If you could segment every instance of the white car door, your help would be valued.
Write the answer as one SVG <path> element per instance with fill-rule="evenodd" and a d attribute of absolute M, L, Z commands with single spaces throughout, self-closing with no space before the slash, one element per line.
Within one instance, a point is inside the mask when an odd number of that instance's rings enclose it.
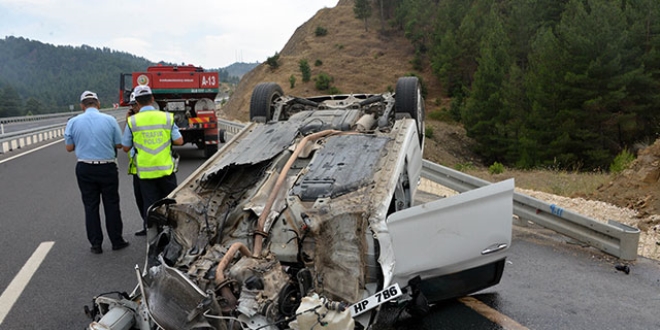
<path fill-rule="evenodd" d="M 403 287 L 413 278 L 420 277 L 422 291 L 430 302 L 447 299 L 468 294 L 499 283 L 503 269 L 507 251 L 511 243 L 514 183 L 513 179 L 504 181 L 473 190 L 454 196 L 416 206 L 391 214 L 388 218 L 388 228 L 390 232 L 395 258 L 393 281 Z"/>

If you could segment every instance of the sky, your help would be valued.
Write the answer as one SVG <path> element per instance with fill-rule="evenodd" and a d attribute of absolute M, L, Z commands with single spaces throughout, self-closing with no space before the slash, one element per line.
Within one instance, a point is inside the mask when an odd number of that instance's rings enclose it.
<path fill-rule="evenodd" d="M 252 63 L 265 61 L 269 57 L 280 51 L 298 27 L 311 18 L 319 9 L 336 7 L 338 0 L 146 0 L 139 1 L 119 0 L 108 1 L 96 0 L 0 0 L 0 39 L 10 36 L 24 38 L 54 45 L 89 46 L 127 52 L 154 62 L 186 63 L 207 68 L 224 68 L 236 62 Z"/>

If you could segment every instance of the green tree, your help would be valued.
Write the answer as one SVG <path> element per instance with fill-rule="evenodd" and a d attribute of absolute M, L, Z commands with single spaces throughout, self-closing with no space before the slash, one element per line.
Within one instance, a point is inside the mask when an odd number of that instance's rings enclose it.
<path fill-rule="evenodd" d="M 303 59 L 299 61 L 299 68 L 301 72 L 302 76 L 302 81 L 305 82 L 309 82 L 311 78 L 311 69 L 309 64 L 307 60 Z"/>
<path fill-rule="evenodd" d="M 16 91 L 12 85 L 6 84 L 2 89 L 0 95 L 0 117 L 8 117 L 19 116 L 23 115 L 22 105 L 22 101 L 20 95 Z"/>
<path fill-rule="evenodd" d="M 45 109 L 43 107 L 42 103 L 35 98 L 33 97 L 29 97 L 26 102 L 26 111 L 34 115 L 41 114 L 43 114 Z"/>
<path fill-rule="evenodd" d="M 333 77 L 327 74 L 328 73 L 321 72 L 320 74 L 315 77 L 315 85 L 316 89 L 320 91 L 329 90 L 333 81 Z"/>
<path fill-rule="evenodd" d="M 481 43 L 478 60 L 479 66 L 475 73 L 471 93 L 462 116 L 468 136 L 475 138 L 478 144 L 477 150 L 485 159 L 489 163 L 496 161 L 503 161 L 512 140 L 511 133 L 507 125 L 510 118 L 509 112 L 503 106 L 503 97 L 501 93 L 501 86 L 505 80 L 511 61 L 508 54 L 510 45 L 504 31 L 501 19 L 493 6 L 486 19 L 488 33 Z"/>
<path fill-rule="evenodd" d="M 446 0 L 438 4 L 433 33 L 432 45 L 430 47 L 430 55 L 431 66 L 434 73 L 442 83 L 444 91 L 447 96 L 454 97 L 461 99 L 457 102 L 451 101 L 455 105 L 462 104 L 466 96 L 464 92 L 470 83 L 469 78 L 465 73 L 464 69 L 461 65 L 464 58 L 472 55 L 466 53 L 459 43 L 458 31 L 462 22 L 467 14 L 471 5 L 471 1 L 457 0 Z M 453 106 L 454 110 L 458 107 Z"/>
<path fill-rule="evenodd" d="M 634 113 L 635 117 L 630 119 L 627 125 L 622 125 L 624 128 L 634 126 L 638 135 L 630 138 L 641 140 L 649 136 L 657 136 L 659 127 L 653 123 L 660 123 L 660 114 L 657 110 L 660 106 L 660 7 L 655 0 L 625 1 L 625 12 L 629 28 L 629 38 L 626 48 L 627 52 L 624 61 L 634 67 L 642 68 L 643 72 L 631 79 L 626 88 L 634 102 L 627 103 L 625 107 L 627 111 Z"/>
<path fill-rule="evenodd" d="M 315 36 L 319 37 L 320 36 L 326 36 L 328 31 L 327 30 L 327 29 L 321 26 L 317 26 L 315 32 Z"/>
<path fill-rule="evenodd" d="M 528 169 L 533 168 L 536 164 L 536 158 L 535 149 L 529 149 L 528 141 L 530 143 L 529 131 L 527 127 L 528 123 L 528 115 L 531 109 L 529 101 L 526 94 L 524 71 L 519 67 L 514 58 L 512 58 L 513 63 L 509 69 L 507 74 L 502 84 L 501 91 L 502 111 L 506 113 L 507 120 L 504 124 L 504 128 L 507 139 L 507 151 L 503 156 L 506 163 L 515 165 L 518 168 Z"/>
<path fill-rule="evenodd" d="M 524 79 L 524 86 L 529 104 L 529 111 L 525 117 L 526 122 L 525 126 L 527 134 L 520 136 L 520 157 L 528 160 L 521 160 L 523 167 L 538 165 L 541 160 L 552 159 L 554 151 L 548 147 L 555 137 L 556 122 L 555 117 L 562 107 L 563 100 L 561 87 L 563 83 L 563 60 L 565 56 L 557 38 L 550 27 L 545 27 L 538 32 L 531 45 L 531 51 L 529 55 L 529 68 Z M 534 159 L 532 162 L 529 158 Z"/>
<path fill-rule="evenodd" d="M 631 101 L 627 85 L 636 76 L 642 74 L 640 68 L 625 62 L 629 37 L 626 20 L 620 4 L 607 1 L 587 0 L 571 0 L 567 5 L 557 29 L 561 47 L 566 50 L 566 57 L 563 62 L 564 83 L 562 92 L 563 104 L 556 117 L 560 137 L 552 144 L 569 165 L 590 168 L 607 168 L 613 157 L 628 142 L 620 130 L 629 115 L 623 105 Z"/>
<path fill-rule="evenodd" d="M 277 52 L 272 56 L 267 58 L 266 64 L 273 70 L 274 70 L 278 68 L 280 64 L 279 61 L 279 56 L 280 58 L 279 52 Z"/>
<path fill-rule="evenodd" d="M 517 65 L 524 70 L 526 69 L 528 60 L 527 56 L 530 51 L 532 38 L 543 23 L 540 13 L 542 11 L 535 5 L 539 2 L 535 0 L 512 0 L 511 7 L 511 11 L 508 15 L 505 25 L 506 30 L 511 42 L 511 55 L 515 60 Z"/>
<path fill-rule="evenodd" d="M 293 74 L 291 75 L 290 75 L 289 79 L 290 87 L 291 89 L 295 88 L 296 78 Z"/>
<path fill-rule="evenodd" d="M 372 9 L 369 0 L 354 0 L 354 5 L 353 9 L 355 17 L 356 18 L 364 21 L 365 31 L 368 31 L 368 18 L 370 18 L 372 14 Z"/>

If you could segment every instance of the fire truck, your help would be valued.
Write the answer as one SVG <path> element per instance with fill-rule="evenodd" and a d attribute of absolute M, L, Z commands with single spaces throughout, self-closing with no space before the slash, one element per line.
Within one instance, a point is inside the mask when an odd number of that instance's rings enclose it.
<path fill-rule="evenodd" d="M 185 143 L 193 143 L 198 149 L 203 150 L 206 158 L 212 156 L 218 149 L 218 142 L 222 143 L 222 134 L 219 134 L 214 100 L 219 90 L 219 80 L 218 73 L 205 71 L 202 67 L 187 65 L 180 66 L 174 65 L 158 65 L 148 67 L 145 72 L 121 73 L 120 86 L 120 106 L 128 106 L 131 93 L 135 86 L 142 85 L 147 85 L 151 88 L 155 101 L 153 106 L 159 109 L 173 113 L 175 122 L 179 128 Z"/>

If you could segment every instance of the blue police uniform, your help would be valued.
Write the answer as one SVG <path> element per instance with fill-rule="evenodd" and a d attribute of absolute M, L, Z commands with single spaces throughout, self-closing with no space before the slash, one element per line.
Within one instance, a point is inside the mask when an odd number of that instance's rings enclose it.
<path fill-rule="evenodd" d="M 76 175 L 84 206 L 87 237 L 92 246 L 92 252 L 101 254 L 102 250 L 103 235 L 99 210 L 101 199 L 103 202 L 106 229 L 114 250 L 121 249 L 129 244 L 122 238 L 123 226 L 120 209 L 118 188 L 119 184 L 116 157 L 116 146 L 121 144 L 121 130 L 115 118 L 109 115 L 102 113 L 97 108 L 89 107 L 81 114 L 70 119 L 66 126 L 64 136 L 67 149 L 72 146 L 78 160 L 76 167 Z M 95 94 L 93 98 L 98 100 Z"/>

